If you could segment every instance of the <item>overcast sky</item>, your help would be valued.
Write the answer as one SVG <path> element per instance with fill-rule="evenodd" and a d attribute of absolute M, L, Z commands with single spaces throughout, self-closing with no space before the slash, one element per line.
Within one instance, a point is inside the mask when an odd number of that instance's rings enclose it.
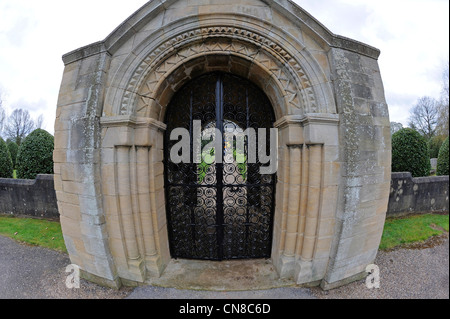
<path fill-rule="evenodd" d="M 79 0 L 75 1 L 59 0 L 0 0 L 0 88 L 4 96 L 4 106 L 9 115 L 15 108 L 27 108 L 34 118 L 44 114 L 44 128 L 53 134 L 57 98 L 64 67 L 61 58 L 63 54 L 86 45 L 103 39 L 131 14 L 148 1 L 144 0 Z M 334 33 L 355 39 L 379 48 L 382 52 L 379 61 L 392 121 L 408 124 L 409 110 L 421 96 L 439 98 L 442 85 L 442 72 L 449 59 L 449 0 L 294 0 Z"/>

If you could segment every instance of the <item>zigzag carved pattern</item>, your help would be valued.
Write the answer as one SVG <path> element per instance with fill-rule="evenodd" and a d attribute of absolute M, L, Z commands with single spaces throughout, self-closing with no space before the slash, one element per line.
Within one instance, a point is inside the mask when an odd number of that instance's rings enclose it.
<path fill-rule="evenodd" d="M 225 26 L 217 26 L 192 30 L 179 35 L 164 43 L 149 54 L 136 70 L 128 85 L 121 104 L 120 114 L 125 115 L 131 112 L 133 99 L 138 88 L 144 87 L 144 91 L 140 96 L 147 99 L 152 96 L 155 86 L 171 67 L 193 55 L 203 52 L 233 52 L 253 58 L 262 64 L 276 76 L 288 94 L 288 102 L 296 108 L 306 107 L 308 112 L 317 112 L 316 100 L 309 80 L 299 63 L 282 48 L 271 40 L 255 32 L 240 28 Z M 216 43 L 212 45 L 203 43 L 191 45 L 200 39 L 215 37 L 227 37 L 252 43 L 258 48 L 263 48 L 271 55 L 259 58 L 255 55 L 263 52 L 251 49 L 248 45 L 233 43 L 229 44 L 221 43 Z M 286 67 L 291 76 L 287 76 L 274 61 L 278 61 Z M 142 82 L 149 70 L 155 70 L 143 86 Z M 183 49 L 187 44 L 191 44 L 187 49 Z"/>

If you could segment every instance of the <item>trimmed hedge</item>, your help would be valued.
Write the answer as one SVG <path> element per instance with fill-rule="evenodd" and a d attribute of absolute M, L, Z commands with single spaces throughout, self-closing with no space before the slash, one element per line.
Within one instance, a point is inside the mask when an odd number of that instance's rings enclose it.
<path fill-rule="evenodd" d="M 13 166 L 11 158 L 9 151 L 5 142 L 1 137 L 0 140 L 0 178 L 12 178 L 13 176 Z"/>
<path fill-rule="evenodd" d="M 392 135 L 392 172 L 411 172 L 413 177 L 420 177 L 429 176 L 431 168 L 428 145 L 426 140 L 420 133 L 413 129 L 409 128 L 404 128 Z"/>
<path fill-rule="evenodd" d="M 17 155 L 19 147 L 14 141 L 8 140 L 6 143 L 7 146 L 10 153 L 13 167 L 14 170 L 16 167 L 16 163 Z"/>
<path fill-rule="evenodd" d="M 437 169 L 436 173 L 438 176 L 449 175 L 449 139 L 447 136 L 447 138 L 442 145 L 441 150 L 440 148 L 437 164 Z"/>
<path fill-rule="evenodd" d="M 17 178 L 24 179 L 35 179 L 38 174 L 53 174 L 53 161 L 54 137 L 46 131 L 41 129 L 37 129 L 27 136 L 22 142 L 19 148 L 17 156 Z"/>
<path fill-rule="evenodd" d="M 434 136 L 436 137 L 432 137 L 428 142 L 428 144 L 430 152 L 430 158 L 438 158 L 439 153 L 441 146 L 442 148 L 443 143 L 445 140 L 445 136 Z"/>

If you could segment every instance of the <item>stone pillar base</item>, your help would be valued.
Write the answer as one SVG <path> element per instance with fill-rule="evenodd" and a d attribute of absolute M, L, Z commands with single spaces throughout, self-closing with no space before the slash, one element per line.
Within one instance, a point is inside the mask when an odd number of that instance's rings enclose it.
<path fill-rule="evenodd" d="M 295 275 L 295 279 L 297 283 L 298 284 L 302 284 L 311 282 L 313 280 L 312 275 L 313 262 L 311 261 L 304 261 L 300 260 L 298 260 L 296 264 Z"/>
<path fill-rule="evenodd" d="M 165 269 L 165 265 L 162 264 L 161 259 L 159 255 L 155 255 L 153 256 L 146 256 L 145 258 L 146 272 L 147 272 L 146 276 L 149 277 L 160 277 Z"/>
<path fill-rule="evenodd" d="M 118 277 L 117 277 L 112 280 L 111 280 L 101 277 L 94 275 L 83 270 L 80 270 L 80 277 L 90 282 L 92 282 L 101 286 L 119 290 L 122 286 L 123 285 L 120 278 Z"/>
<path fill-rule="evenodd" d="M 320 285 L 321 288 L 326 291 L 338 288 L 342 286 L 344 286 L 353 282 L 358 281 L 363 279 L 367 276 L 367 272 L 362 272 L 360 273 L 352 276 L 336 282 L 330 283 L 326 282 L 326 280 L 323 280 Z"/>
<path fill-rule="evenodd" d="M 294 275 L 295 271 L 295 257 L 285 256 L 283 255 L 279 258 L 277 268 L 280 278 L 288 278 L 292 279 Z"/>
<path fill-rule="evenodd" d="M 144 283 L 145 282 L 146 274 L 146 268 L 144 259 L 139 258 L 141 259 L 135 260 L 128 260 L 128 267 L 129 271 L 128 272 L 127 277 L 123 277 L 121 278 L 128 281 Z"/>

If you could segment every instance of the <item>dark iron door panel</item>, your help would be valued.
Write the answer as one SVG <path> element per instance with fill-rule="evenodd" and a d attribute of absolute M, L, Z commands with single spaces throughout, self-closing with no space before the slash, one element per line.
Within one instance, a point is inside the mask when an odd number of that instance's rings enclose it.
<path fill-rule="evenodd" d="M 261 163 L 248 161 L 248 138 L 245 142 L 243 154 L 238 154 L 236 142 L 225 139 L 225 132 L 242 132 L 249 128 L 253 128 L 257 134 L 259 128 L 267 129 L 267 147 L 270 143 L 269 129 L 273 127 L 275 118 L 271 104 L 263 92 L 245 79 L 225 73 L 211 73 L 193 80 L 177 92 L 169 105 L 166 118 L 167 128 L 165 139 L 165 172 L 166 204 L 170 249 L 173 258 L 212 260 L 247 259 L 252 258 L 270 258 L 271 254 L 276 175 L 260 175 Z M 223 137 L 221 148 L 224 158 L 223 163 L 194 163 L 194 147 L 195 121 L 201 121 L 201 131 L 208 129 L 217 129 Z M 179 140 L 170 140 L 171 131 L 177 128 L 183 128 L 190 132 L 190 163 L 174 163 L 170 157 L 170 151 Z M 211 141 L 201 141 L 202 151 L 206 143 Z M 210 155 L 215 157 L 216 147 Z M 235 161 L 239 155 L 241 160 Z"/>

